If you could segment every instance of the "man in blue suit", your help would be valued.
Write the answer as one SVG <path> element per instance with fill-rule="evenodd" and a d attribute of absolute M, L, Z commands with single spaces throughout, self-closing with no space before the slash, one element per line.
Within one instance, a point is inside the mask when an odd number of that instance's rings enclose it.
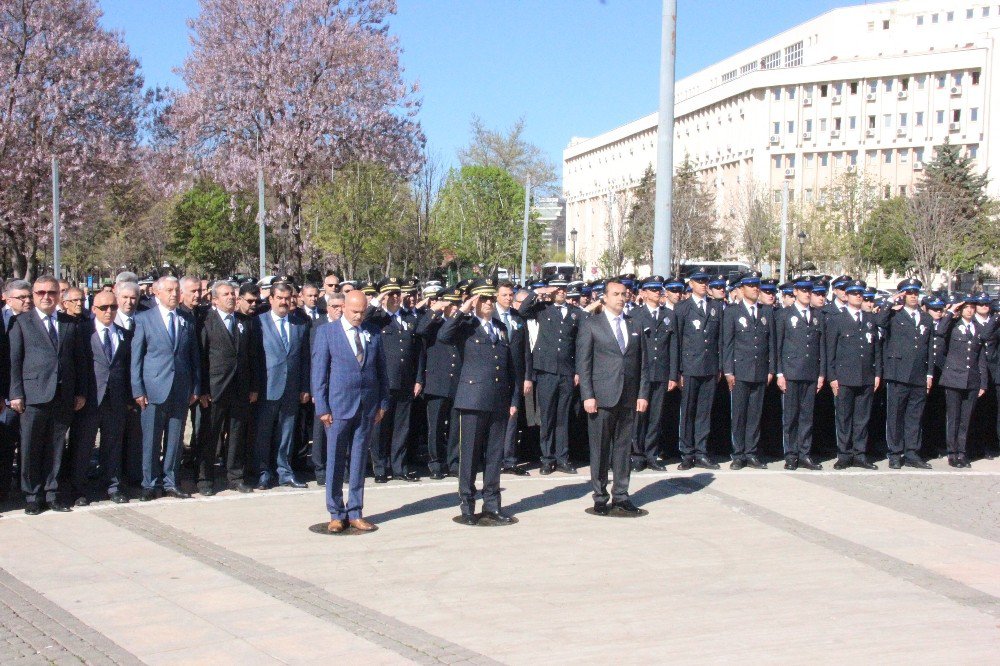
<path fill-rule="evenodd" d="M 269 298 L 269 310 L 259 315 L 256 330 L 260 338 L 259 342 L 256 385 L 265 393 L 258 399 L 256 411 L 256 436 L 253 454 L 254 467 L 258 472 L 257 489 L 265 490 L 272 486 L 276 476 L 278 484 L 296 488 L 305 488 L 307 484 L 296 481 L 291 465 L 290 457 L 299 405 L 310 401 L 310 364 L 309 321 L 292 313 L 293 288 L 283 281 L 271 286 Z"/>
<path fill-rule="evenodd" d="M 312 385 L 317 417 L 324 425 L 327 439 L 326 499 L 331 518 L 328 528 L 330 532 L 342 532 L 349 524 L 360 531 L 371 531 L 375 527 L 362 517 L 364 485 L 369 441 L 373 425 L 381 421 L 389 406 L 389 383 L 381 337 L 374 325 L 362 323 L 369 300 L 361 291 L 355 290 L 347 294 L 341 318 L 316 330 L 312 354 Z M 344 471 L 349 471 L 349 494 L 346 508 L 343 499 Z"/>
<path fill-rule="evenodd" d="M 180 290 L 178 280 L 170 275 L 158 279 L 152 288 L 156 297 L 153 308 L 137 313 L 134 319 L 134 332 L 131 344 L 131 373 L 132 395 L 142 412 L 140 418 L 142 430 L 142 490 L 140 501 L 153 500 L 161 486 L 165 494 L 181 499 L 191 497 L 178 487 L 177 480 L 187 408 L 197 400 L 200 393 L 200 357 L 194 321 L 177 310 Z"/>

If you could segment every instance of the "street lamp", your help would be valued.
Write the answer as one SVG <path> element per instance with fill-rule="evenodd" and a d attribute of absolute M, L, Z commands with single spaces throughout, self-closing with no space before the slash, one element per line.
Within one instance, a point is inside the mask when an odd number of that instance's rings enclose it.
<path fill-rule="evenodd" d="M 573 261 L 573 279 L 576 279 L 577 267 L 577 240 L 578 232 L 574 227 L 570 233 L 573 249 L 573 253 L 572 257 Z"/>
<path fill-rule="evenodd" d="M 799 254 L 798 269 L 800 273 L 802 271 L 803 263 L 803 251 L 805 242 L 807 238 L 806 232 L 800 231 L 797 235 L 798 240 L 799 244 Z"/>

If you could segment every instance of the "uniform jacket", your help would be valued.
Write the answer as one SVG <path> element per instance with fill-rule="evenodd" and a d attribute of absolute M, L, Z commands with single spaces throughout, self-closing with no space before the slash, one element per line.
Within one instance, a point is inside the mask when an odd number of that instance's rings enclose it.
<path fill-rule="evenodd" d="M 876 317 L 871 313 L 862 311 L 860 323 L 855 320 L 847 310 L 837 314 L 828 314 L 825 319 L 825 336 L 827 367 L 826 379 L 830 382 L 835 381 L 846 386 L 860 387 L 874 385 L 875 377 L 882 377 L 882 367 L 881 344 Z"/>
<path fill-rule="evenodd" d="M 624 407 L 633 406 L 638 398 L 648 400 L 650 392 L 648 367 L 644 360 L 646 352 L 646 337 L 637 322 L 623 312 L 626 349 L 622 352 L 610 322 L 604 312 L 589 314 L 583 321 L 577 338 L 576 361 L 576 370 L 580 377 L 580 395 L 582 400 L 596 399 L 598 408 L 609 409 L 620 405 Z"/>
<path fill-rule="evenodd" d="M 929 314 L 918 310 L 919 324 L 903 309 L 886 308 L 876 316 L 883 336 L 883 371 L 885 380 L 914 385 L 925 385 L 928 374 L 933 376 L 934 360 L 933 342 L 935 335 L 934 321 Z"/>
<path fill-rule="evenodd" d="M 443 322 L 438 334 L 438 342 L 456 345 L 462 359 L 458 386 L 454 400 L 454 407 L 458 409 L 487 412 L 507 412 L 509 408 L 519 406 L 521 393 L 517 385 L 513 354 L 509 341 L 509 335 L 502 323 L 491 322 L 497 333 L 497 340 L 493 340 L 477 317 L 459 312 Z"/>
<path fill-rule="evenodd" d="M 629 315 L 634 321 L 646 339 L 646 352 L 645 360 L 649 381 L 663 383 L 678 380 L 678 350 L 676 330 L 674 322 L 674 311 L 663 307 L 658 307 L 655 317 L 646 306 L 634 307 Z"/>
<path fill-rule="evenodd" d="M 755 318 L 751 315 L 746 305 L 741 303 L 725 308 L 723 315 L 723 342 L 722 361 L 724 374 L 735 376 L 737 380 L 747 382 L 766 382 L 768 374 L 775 374 L 774 347 L 774 309 L 767 305 L 757 305 Z"/>
<path fill-rule="evenodd" d="M 508 310 L 510 324 L 507 328 L 510 344 L 514 361 L 516 378 L 519 386 L 523 385 L 526 374 L 526 367 L 530 352 L 528 348 L 528 337 L 526 321 L 514 307 Z M 499 323 L 503 323 L 499 311 L 496 307 L 492 318 Z"/>
<path fill-rule="evenodd" d="M 786 380 L 814 382 L 826 374 L 826 351 L 823 335 L 823 320 L 816 309 L 809 307 L 809 324 L 804 320 L 798 306 L 782 308 L 775 316 L 774 344 L 776 373 L 784 376 Z"/>
<path fill-rule="evenodd" d="M 705 298 L 706 311 L 703 316 L 693 297 L 677 304 L 674 318 L 678 339 L 679 371 L 682 376 L 710 376 L 718 374 L 721 368 L 720 361 L 722 336 L 721 335 L 723 308 L 720 302 Z"/>
<path fill-rule="evenodd" d="M 424 393 L 431 396 L 454 398 L 457 389 L 461 367 L 461 357 L 456 345 L 443 343 L 438 338 L 438 333 L 445 320 L 443 313 L 427 310 L 418 321 L 416 332 L 423 339 L 426 352 L 426 363 Z"/>
<path fill-rule="evenodd" d="M 390 389 L 412 393 L 415 383 L 424 384 L 426 359 L 421 338 L 416 332 L 417 318 L 408 311 L 400 309 L 397 317 L 380 308 L 370 306 L 366 312 L 364 321 L 376 327 L 380 332 L 385 355 Z"/>
<path fill-rule="evenodd" d="M 533 291 L 525 298 L 518 311 L 525 319 L 537 321 L 538 332 L 534 347 L 530 352 L 526 370 L 526 379 L 534 381 L 538 371 L 567 376 L 575 375 L 575 360 L 576 338 L 579 326 L 586 313 L 579 307 L 566 303 L 567 315 L 562 317 L 559 306 L 547 301 L 541 301 Z"/>
<path fill-rule="evenodd" d="M 963 331 L 964 322 L 961 317 L 953 317 L 949 311 L 938 323 L 937 333 L 943 337 L 946 347 L 944 365 L 939 383 L 944 387 L 958 389 L 984 390 L 988 387 L 989 375 L 983 339 L 992 335 L 993 330 L 984 330 L 978 322 L 972 321 L 973 330 L 970 334 Z"/>

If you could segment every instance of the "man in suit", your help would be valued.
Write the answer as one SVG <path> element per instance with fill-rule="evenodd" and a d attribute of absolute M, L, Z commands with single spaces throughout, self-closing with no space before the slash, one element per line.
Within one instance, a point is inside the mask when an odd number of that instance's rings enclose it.
<path fill-rule="evenodd" d="M 333 299 L 334 295 L 340 293 L 340 279 L 338 275 L 332 271 L 328 271 L 323 280 L 323 292 L 319 299 L 318 307 L 322 310 L 326 310 L 329 306 L 330 301 Z"/>
<path fill-rule="evenodd" d="M 675 311 L 680 377 L 679 382 L 682 389 L 679 444 L 681 451 L 681 462 L 678 469 L 687 470 L 696 466 L 708 469 L 718 469 L 719 465 L 711 461 L 707 455 L 707 445 L 711 424 L 711 417 L 717 381 L 720 375 L 720 355 L 723 306 L 721 302 L 707 298 L 709 276 L 706 270 L 698 268 L 688 277 L 693 296 L 677 305 Z"/>
<path fill-rule="evenodd" d="M 456 345 L 462 358 L 462 365 L 455 401 L 460 432 L 460 459 L 459 490 L 462 516 L 466 524 L 473 525 L 478 521 L 475 511 L 476 488 L 475 481 L 478 469 L 483 469 L 483 517 L 501 525 L 513 522 L 501 509 L 500 475 L 505 435 L 509 418 L 517 414 L 521 393 L 516 381 L 516 371 L 508 332 L 502 323 L 493 319 L 496 295 L 496 282 L 489 277 L 473 281 L 470 287 L 471 297 L 463 303 L 458 312 L 444 322 L 438 334 L 440 343 Z"/>
<path fill-rule="evenodd" d="M 583 310 L 566 302 L 567 280 L 562 274 L 557 274 L 547 281 L 547 287 L 533 289 L 521 305 L 518 313 L 527 320 L 537 322 L 537 339 L 526 363 L 526 381 L 531 381 L 536 397 L 540 419 L 541 474 L 546 475 L 556 471 L 575 474 L 577 470 L 569 463 L 569 432 L 570 412 L 574 389 L 580 383 L 575 367 L 576 336 L 579 324 L 585 314 Z"/>
<path fill-rule="evenodd" d="M 310 419 L 311 427 L 311 446 L 309 463 L 313 471 L 317 484 L 322 486 L 326 484 L 327 446 L 325 428 L 324 424 L 316 417 L 313 408 L 313 413 Z M 322 319 L 318 322 L 314 322 L 310 329 L 310 353 L 314 350 L 315 342 L 319 328 L 329 323 L 336 322 L 342 317 L 344 308 L 345 298 L 344 294 L 336 292 L 326 297 L 325 306 L 321 309 Z"/>
<path fill-rule="evenodd" d="M 0 387 L 2 391 L 1 397 L 5 402 L 5 407 L 0 415 L 0 501 L 5 500 L 9 495 L 13 480 L 13 467 L 20 437 L 20 414 L 9 408 L 10 366 L 9 332 L 16 317 L 32 308 L 31 284 L 24 280 L 13 279 L 4 283 L 3 296 L 5 303 L 2 309 L 3 334 L 0 338 Z"/>
<path fill-rule="evenodd" d="M 389 409 L 386 417 L 375 426 L 371 442 L 371 456 L 376 483 L 386 483 L 391 477 L 409 481 L 419 481 L 418 474 L 410 470 L 407 458 L 413 401 L 423 390 L 426 357 L 420 338 L 416 333 L 417 318 L 401 308 L 401 282 L 395 278 L 385 278 L 378 284 L 379 306 L 369 307 L 364 320 L 379 328 L 385 353 L 390 387 Z"/>
<path fill-rule="evenodd" d="M 326 501 L 331 520 L 327 528 L 331 532 L 341 532 L 349 525 L 361 531 L 370 531 L 376 528 L 363 518 L 364 483 L 367 464 L 368 444 L 373 425 L 383 419 L 389 406 L 389 383 L 384 352 L 377 326 L 363 322 L 369 299 L 361 292 L 356 290 L 346 295 L 341 318 L 317 328 L 312 351 L 312 369 L 311 384 L 316 406 L 316 417 L 325 427 L 327 458 L 325 473 Z M 345 473 L 348 477 L 349 494 L 346 506 L 342 495 Z M 328 308 L 335 302 L 331 297 Z"/>
<path fill-rule="evenodd" d="M 639 510 L 629 500 L 628 489 L 631 468 L 629 455 L 634 428 L 635 414 L 647 411 L 650 392 L 648 366 L 645 361 L 646 339 L 637 323 L 623 312 L 626 298 L 624 285 L 615 279 L 605 283 L 604 302 L 600 312 L 591 313 L 581 324 L 576 343 L 576 369 L 580 379 L 580 389 L 585 411 L 588 415 L 591 481 L 595 514 L 608 515 L 610 498 L 612 507 L 628 514 L 638 514 Z M 607 489 L 609 466 L 613 474 L 612 492 L 610 496 Z"/>
<path fill-rule="evenodd" d="M 300 406 L 293 445 L 291 461 L 293 469 L 297 471 L 313 471 L 309 460 L 315 444 L 312 440 L 314 431 L 318 430 L 322 435 L 322 426 L 314 427 L 314 406 L 311 401 Z M 314 283 L 306 282 L 299 292 L 298 307 L 293 311 L 293 315 L 305 321 L 309 328 L 309 341 L 311 350 L 313 329 L 326 322 L 325 307 L 321 305 L 320 292 L 319 287 Z M 325 446 L 325 442 L 320 442 L 321 446 Z"/>
<path fill-rule="evenodd" d="M 296 488 L 305 488 L 307 484 L 297 481 L 291 467 L 290 457 L 299 405 L 308 403 L 310 399 L 309 346 L 309 326 L 302 318 L 291 316 L 293 288 L 285 282 L 276 282 L 270 287 L 269 310 L 257 316 L 259 341 L 256 384 L 264 395 L 257 401 L 256 416 L 256 441 L 254 449 L 254 468 L 257 474 L 257 490 L 267 490 L 276 480 L 280 485 Z"/>
<path fill-rule="evenodd" d="M 229 433 L 226 460 L 227 488 L 241 492 L 252 492 L 252 487 L 244 481 L 249 469 L 247 457 L 247 423 L 250 417 L 251 405 L 257 402 L 259 388 L 256 384 L 257 376 L 253 369 L 257 364 L 259 351 L 251 327 L 239 319 L 235 313 L 236 299 L 236 285 L 230 282 L 218 281 L 210 289 L 214 307 L 205 317 L 199 336 L 201 357 L 201 374 L 205 391 L 200 397 L 202 415 L 197 462 L 197 481 L 199 492 L 207 496 L 214 495 L 214 466 L 220 450 L 220 440 L 224 433 Z"/>
<path fill-rule="evenodd" d="M 42 276 L 33 284 L 34 310 L 16 317 L 10 331 L 10 407 L 20 415 L 21 469 L 21 485 L 25 494 L 27 515 L 36 515 L 43 510 L 43 499 L 53 511 L 70 511 L 69 507 L 60 500 L 58 481 L 66 435 L 74 412 L 83 408 L 86 402 L 87 382 L 83 341 L 76 322 L 65 314 L 55 312 L 60 284 L 53 276 Z"/>
<path fill-rule="evenodd" d="M 673 319 L 673 310 L 659 306 L 666 281 L 663 276 L 652 276 L 640 282 L 640 295 L 643 302 L 629 313 L 645 339 L 647 353 L 645 359 L 650 388 L 649 409 L 637 415 L 635 421 L 636 425 L 632 447 L 631 465 L 633 470 L 640 471 L 646 467 L 658 471 L 667 471 L 658 457 L 663 453 L 663 431 L 667 394 L 677 387 L 677 341 Z"/>
<path fill-rule="evenodd" d="M 724 310 L 722 338 L 722 366 L 730 393 L 733 450 L 731 468 L 737 470 L 747 466 L 762 470 L 767 466 L 757 457 L 765 391 L 774 376 L 774 358 L 772 353 L 774 320 L 772 307 L 759 304 L 760 273 L 755 271 L 741 277 L 736 290 L 740 292 L 741 301 Z"/>
<path fill-rule="evenodd" d="M 934 350 L 933 345 L 935 326 L 932 316 L 920 310 L 919 295 L 922 284 L 920 280 L 911 278 L 898 283 L 895 305 L 883 309 L 878 316 L 878 325 L 883 337 L 883 364 L 887 390 L 886 403 L 886 439 L 890 469 L 901 469 L 902 465 L 928 470 L 931 466 L 920 458 L 922 418 L 927 397 L 932 387 L 934 371 Z"/>
<path fill-rule="evenodd" d="M 76 506 L 85 506 L 90 503 L 86 493 L 88 467 L 97 436 L 100 431 L 100 446 L 99 457 L 103 485 L 109 498 L 116 503 L 128 503 L 128 497 L 122 490 L 123 449 L 127 412 L 131 403 L 130 353 L 126 332 L 114 322 L 119 308 L 114 294 L 108 291 L 101 291 L 95 294 L 92 308 L 93 318 L 85 330 L 84 346 L 86 361 L 86 401 L 84 407 L 75 414 L 73 426 L 70 433 L 69 468 L 70 492 L 76 497 L 67 497 L 67 504 L 75 500 Z"/>
<path fill-rule="evenodd" d="M 140 487 L 142 476 L 142 431 L 140 419 L 141 411 L 131 399 L 126 410 L 123 449 L 124 458 L 121 485 Z M 130 350 L 135 327 L 134 319 L 140 307 L 142 293 L 138 283 L 118 280 L 113 289 L 119 309 L 113 322 L 125 333 L 126 343 Z"/>
<path fill-rule="evenodd" d="M 459 459 L 457 413 L 453 408 L 461 367 L 461 358 L 457 346 L 439 341 L 438 336 L 441 327 L 463 301 L 462 294 L 456 289 L 450 289 L 434 302 L 418 321 L 416 332 L 423 340 L 426 353 L 426 364 L 424 393 L 426 404 L 428 465 L 432 479 L 439 480 L 452 470 L 457 477 Z"/>
<path fill-rule="evenodd" d="M 501 282 L 497 289 L 497 297 L 493 318 L 504 325 L 507 331 L 515 369 L 516 381 L 519 391 L 523 393 L 525 385 L 527 354 L 527 331 L 525 319 L 513 308 L 515 286 L 509 282 Z M 530 472 L 518 466 L 518 450 L 517 452 L 519 424 L 523 415 L 523 410 L 519 410 L 518 414 L 511 416 L 508 421 L 504 439 L 504 456 L 500 472 L 520 476 L 529 476 Z"/>
<path fill-rule="evenodd" d="M 861 310 L 866 284 L 860 280 L 853 280 L 846 285 L 847 305 L 841 313 L 828 315 L 825 322 L 827 377 L 835 398 L 838 457 L 833 469 L 842 470 L 852 465 L 872 470 L 877 469 L 876 465 L 867 460 L 868 432 L 874 394 L 881 384 L 882 364 L 878 326 L 874 315 Z"/>
<path fill-rule="evenodd" d="M 153 290 L 156 297 L 154 307 L 137 314 L 134 319 L 135 327 L 131 343 L 131 378 L 133 399 L 142 411 L 140 418 L 143 438 L 142 455 L 142 491 L 139 501 L 148 501 L 156 498 L 161 487 L 164 494 L 181 499 L 191 497 L 179 487 L 177 476 L 183 444 L 182 440 L 188 408 L 196 402 L 201 392 L 199 345 L 194 321 L 178 311 L 180 289 L 178 279 L 166 275 L 155 282 Z"/>

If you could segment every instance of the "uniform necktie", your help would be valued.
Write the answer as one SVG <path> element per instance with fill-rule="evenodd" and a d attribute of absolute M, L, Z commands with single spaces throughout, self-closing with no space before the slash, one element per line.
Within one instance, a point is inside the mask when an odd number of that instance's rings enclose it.
<path fill-rule="evenodd" d="M 279 322 L 279 335 L 286 352 L 289 348 L 289 340 L 286 328 L 286 318 L 281 318 Z"/>
<path fill-rule="evenodd" d="M 564 320 L 567 314 L 567 310 L 566 306 L 562 305 L 559 306 L 561 316 Z"/>
<path fill-rule="evenodd" d="M 102 345 L 104 352 L 110 364 L 113 358 L 113 347 L 112 342 L 110 336 L 110 328 L 105 328 L 103 332 L 103 336 Z"/>
<path fill-rule="evenodd" d="M 615 333 L 621 352 L 624 353 L 626 348 L 626 343 L 622 328 L 622 320 L 620 316 L 615 318 Z"/>
<path fill-rule="evenodd" d="M 699 302 L 698 300 L 698 307 L 703 317 L 706 313 L 705 303 L 704 300 L 700 300 Z"/>
<path fill-rule="evenodd" d="M 168 336 L 171 342 L 172 348 L 176 348 L 176 335 L 174 319 L 176 314 L 172 311 L 169 311 L 167 317 L 167 326 Z"/>
<path fill-rule="evenodd" d="M 504 312 L 501 316 L 502 316 L 502 320 L 506 328 L 509 330 L 510 326 L 509 318 L 509 314 L 508 312 Z"/>
<path fill-rule="evenodd" d="M 862 323 L 861 322 L 861 312 L 857 312 L 855 315 L 855 319 L 858 324 Z"/>
<path fill-rule="evenodd" d="M 359 365 L 363 363 L 364 353 L 362 342 L 359 332 L 357 328 L 353 328 L 355 348 L 356 348 L 356 358 L 359 364 Z"/>
<path fill-rule="evenodd" d="M 56 318 L 53 314 L 52 316 L 46 318 L 47 320 L 47 331 L 51 341 L 54 346 L 58 347 L 58 338 Z"/>
<path fill-rule="evenodd" d="M 914 320 L 915 326 L 919 326 L 919 313 L 915 311 L 913 314 L 913 318 Z"/>

